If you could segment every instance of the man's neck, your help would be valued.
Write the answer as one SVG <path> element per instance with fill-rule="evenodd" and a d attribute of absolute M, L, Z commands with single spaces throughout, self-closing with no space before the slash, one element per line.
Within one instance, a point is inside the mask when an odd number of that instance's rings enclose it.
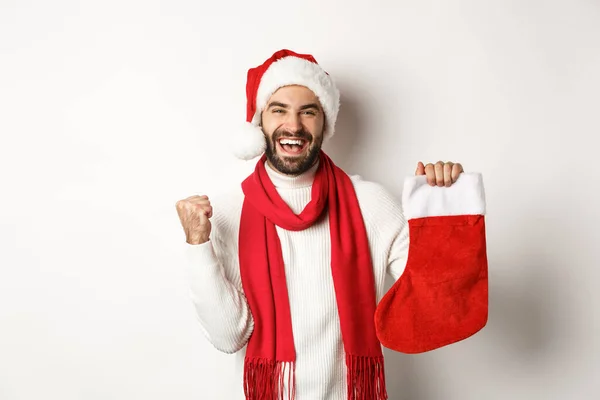
<path fill-rule="evenodd" d="M 266 170 L 271 180 L 276 188 L 289 189 L 307 187 L 311 186 L 314 180 L 315 174 L 319 164 L 318 158 L 314 165 L 306 171 L 298 175 L 286 175 L 272 167 L 268 161 L 265 161 Z"/>

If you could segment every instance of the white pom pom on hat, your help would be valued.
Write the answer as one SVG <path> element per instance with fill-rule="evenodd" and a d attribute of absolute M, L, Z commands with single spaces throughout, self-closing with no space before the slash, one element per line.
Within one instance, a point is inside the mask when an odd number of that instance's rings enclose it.
<path fill-rule="evenodd" d="M 245 160 L 250 160 L 261 155 L 266 149 L 265 137 L 260 126 L 261 114 L 269 99 L 279 88 L 291 85 L 300 85 L 306 87 L 315 93 L 323 108 L 326 120 L 324 135 L 324 141 L 333 136 L 340 105 L 340 94 L 332 78 L 317 63 L 313 56 L 305 54 L 300 54 L 284 49 L 273 54 L 269 59 L 259 66 L 248 70 L 246 91 L 247 95 L 247 119 L 244 127 L 234 135 L 231 149 L 236 157 Z"/>
<path fill-rule="evenodd" d="M 250 160 L 262 154 L 266 149 L 266 139 L 260 126 L 256 126 L 250 123 L 245 123 L 241 129 L 232 136 L 231 149 L 235 157 L 244 160 Z"/>

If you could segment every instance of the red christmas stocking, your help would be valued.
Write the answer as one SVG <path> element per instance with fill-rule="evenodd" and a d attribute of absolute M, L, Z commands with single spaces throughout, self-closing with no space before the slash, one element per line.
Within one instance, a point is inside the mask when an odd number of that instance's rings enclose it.
<path fill-rule="evenodd" d="M 485 212 L 485 198 L 481 173 L 462 173 L 457 181 L 450 187 L 430 187 L 423 175 L 406 179 L 403 195 L 403 209 L 409 224 L 409 247 L 407 264 L 403 274 L 378 304 L 375 316 L 377 334 L 383 346 L 404 353 L 418 353 L 433 350 L 466 339 L 486 326 L 488 315 L 488 273 L 484 216 Z"/>

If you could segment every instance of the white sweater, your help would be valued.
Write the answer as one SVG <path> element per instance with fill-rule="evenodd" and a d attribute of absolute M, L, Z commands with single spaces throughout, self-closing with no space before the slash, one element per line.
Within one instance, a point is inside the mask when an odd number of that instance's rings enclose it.
<path fill-rule="evenodd" d="M 345 359 L 330 263 L 331 257 L 330 232 L 327 218 L 323 218 L 305 231 L 287 231 L 277 227 L 284 259 L 296 355 L 296 400 L 346 400 L 346 376 Z M 191 296 L 204 334 L 214 347 L 223 352 L 230 353 L 238 352 L 239 399 L 243 399 L 242 375 L 245 346 L 253 330 L 253 319 L 243 293 L 238 263 L 238 234 L 244 195 L 240 187 L 231 193 L 210 199 L 213 209 L 211 241 L 198 245 L 187 245 L 188 265 Z M 404 270 L 408 252 L 408 225 L 397 200 L 380 185 L 351 176 L 364 218 L 373 262 L 377 302 L 383 297 L 386 272 L 396 280 Z M 295 213 L 299 213 L 311 199 L 311 187 L 316 167 L 298 177 L 290 177 L 279 174 L 267 165 L 267 171 L 282 198 Z"/>

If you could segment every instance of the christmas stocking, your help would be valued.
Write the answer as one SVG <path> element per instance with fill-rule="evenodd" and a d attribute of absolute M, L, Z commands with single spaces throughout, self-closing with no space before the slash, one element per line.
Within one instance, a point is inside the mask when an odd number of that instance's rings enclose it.
<path fill-rule="evenodd" d="M 485 198 L 481 173 L 462 173 L 452 187 L 430 187 L 423 176 L 410 177 L 405 182 L 403 196 L 403 209 L 409 224 L 409 250 L 405 271 L 378 304 L 375 316 L 377 334 L 383 346 L 404 353 L 418 353 L 433 350 L 465 339 L 479 331 L 486 325 L 488 316 L 488 272 L 484 218 L 485 212 Z"/>

